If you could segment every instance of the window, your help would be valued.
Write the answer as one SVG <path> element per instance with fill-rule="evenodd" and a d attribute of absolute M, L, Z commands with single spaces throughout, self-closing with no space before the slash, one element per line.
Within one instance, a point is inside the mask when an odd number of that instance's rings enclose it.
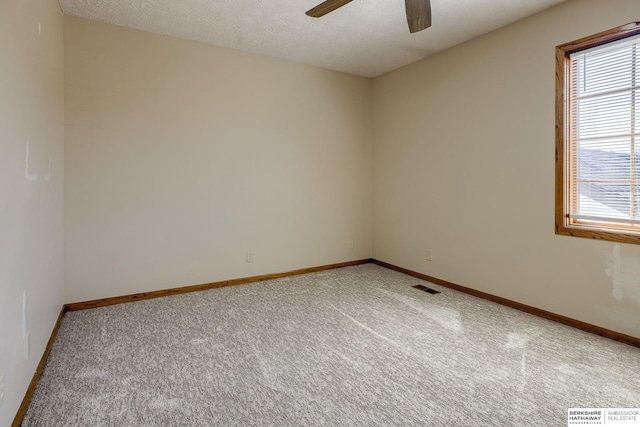
<path fill-rule="evenodd" d="M 640 23 L 634 23 L 558 46 L 556 54 L 556 234 L 633 243 L 640 243 Z"/>

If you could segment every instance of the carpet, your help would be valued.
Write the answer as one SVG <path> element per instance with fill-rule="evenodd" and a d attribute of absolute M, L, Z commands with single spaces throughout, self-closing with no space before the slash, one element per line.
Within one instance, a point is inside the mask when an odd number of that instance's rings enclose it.
<path fill-rule="evenodd" d="M 567 408 L 636 408 L 640 406 L 640 350 L 371 264 L 367 264 L 280 279 L 67 313 L 63 321 L 23 422 L 23 426 L 567 426 Z M 414 285 L 425 285 L 442 292 L 434 295 L 415 289 Z"/>

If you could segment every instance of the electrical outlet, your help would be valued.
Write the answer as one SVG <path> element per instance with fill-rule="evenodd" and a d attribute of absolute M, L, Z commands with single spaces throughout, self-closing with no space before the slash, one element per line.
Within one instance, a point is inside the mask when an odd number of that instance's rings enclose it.
<path fill-rule="evenodd" d="M 252 263 L 254 261 L 253 257 L 253 253 L 251 252 L 246 252 L 246 262 L 248 263 Z"/>
<path fill-rule="evenodd" d="M 31 334 L 32 333 L 28 332 L 27 333 L 25 336 L 25 344 L 24 342 L 25 347 L 24 349 L 25 353 L 25 357 L 27 360 L 30 356 L 30 352 L 31 342 L 30 344 L 31 338 Z"/>
<path fill-rule="evenodd" d="M 354 249 L 354 243 L 353 239 L 349 239 L 351 240 L 348 240 L 348 248 L 350 249 Z"/>
<path fill-rule="evenodd" d="M 427 249 L 426 252 L 426 260 L 429 261 L 433 261 L 432 252 L 432 250 L 431 249 Z"/>
<path fill-rule="evenodd" d="M 4 373 L 0 373 L 0 407 L 2 406 L 4 398 L 5 390 L 5 375 Z"/>

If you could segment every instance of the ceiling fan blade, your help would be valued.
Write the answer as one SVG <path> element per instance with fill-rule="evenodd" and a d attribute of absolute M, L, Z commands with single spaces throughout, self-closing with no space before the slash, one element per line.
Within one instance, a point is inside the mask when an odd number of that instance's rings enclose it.
<path fill-rule="evenodd" d="M 431 11 L 430 0 L 405 0 L 406 15 L 410 33 L 414 33 L 425 29 L 431 27 Z"/>
<path fill-rule="evenodd" d="M 307 15 L 309 16 L 318 18 L 339 8 L 352 1 L 353 0 L 327 0 L 322 3 L 306 12 Z"/>

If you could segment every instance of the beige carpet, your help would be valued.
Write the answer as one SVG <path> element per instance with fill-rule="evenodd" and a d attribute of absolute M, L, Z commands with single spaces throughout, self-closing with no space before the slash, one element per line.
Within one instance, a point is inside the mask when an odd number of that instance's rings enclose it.
<path fill-rule="evenodd" d="M 67 313 L 23 424 L 29 426 L 410 426 L 566 426 L 568 407 L 640 407 L 640 350 L 441 287 L 371 264 L 300 276 L 82 311 Z M 435 296 L 411 287 L 424 283 L 442 292 Z"/>

